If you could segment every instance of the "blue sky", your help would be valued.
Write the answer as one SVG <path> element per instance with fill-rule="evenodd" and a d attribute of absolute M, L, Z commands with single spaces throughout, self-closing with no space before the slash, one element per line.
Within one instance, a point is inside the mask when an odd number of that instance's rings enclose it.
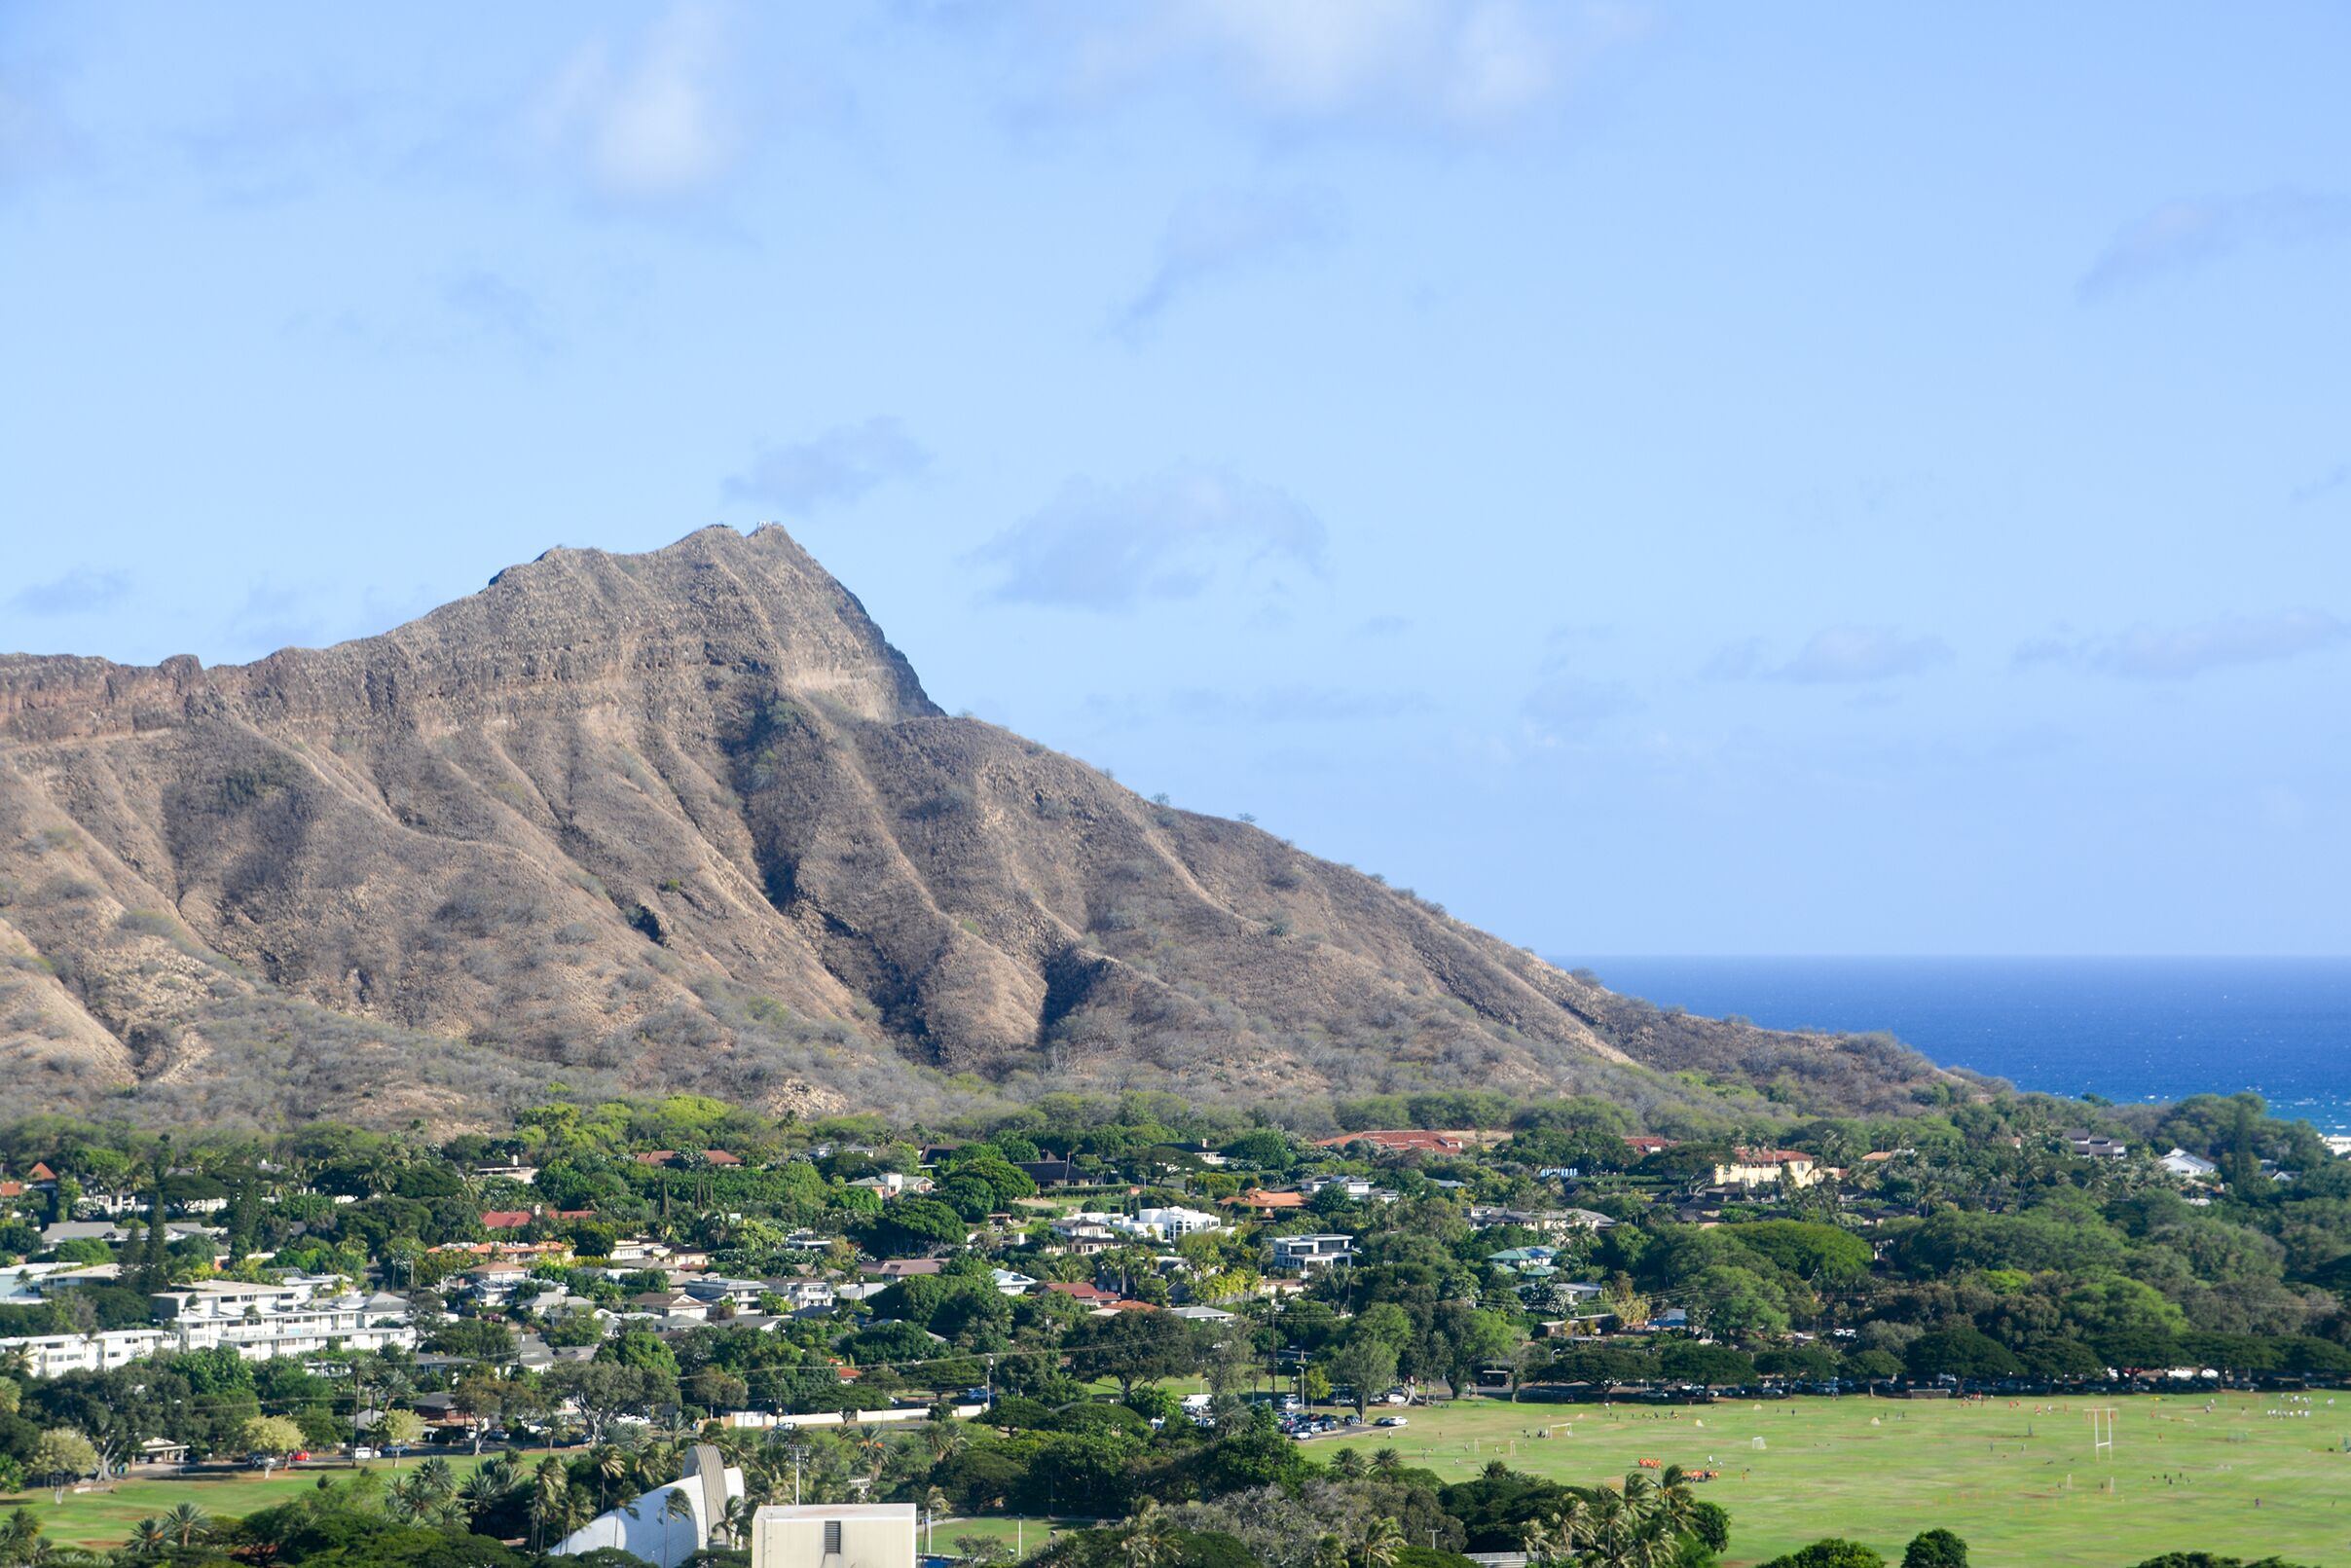
<path fill-rule="evenodd" d="M 1020 729 L 1196 810 L 1241 813 L 1549 954 L 2351 951 L 2351 126 L 2339 83 L 2351 19 L 2339 6 L 1657 7 L 1478 0 L 1169 0 L 1160 6 L 904 4 L 328 8 L 5 7 L 0 29 L 0 647 L 220 662 L 383 630 L 555 543 L 643 550 L 714 522 L 782 521 L 863 598 L 943 703 Z"/>

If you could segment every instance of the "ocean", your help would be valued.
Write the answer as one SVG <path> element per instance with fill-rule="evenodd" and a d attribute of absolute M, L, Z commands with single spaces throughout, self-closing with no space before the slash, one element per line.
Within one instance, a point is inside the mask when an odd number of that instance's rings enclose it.
<path fill-rule="evenodd" d="M 2196 1093 L 2259 1092 L 2282 1118 L 2306 1118 L 2327 1132 L 2351 1132 L 2351 959 L 1684 958 L 1621 957 L 1553 959 L 1563 967 L 1589 967 L 1612 989 L 1708 1015 L 1741 1014 L 1766 1027 L 1891 1033 L 1938 1062 L 2006 1078 L 2025 1089 L 2071 1095 L 2094 1093 L 2116 1102 L 2176 1100 Z"/>

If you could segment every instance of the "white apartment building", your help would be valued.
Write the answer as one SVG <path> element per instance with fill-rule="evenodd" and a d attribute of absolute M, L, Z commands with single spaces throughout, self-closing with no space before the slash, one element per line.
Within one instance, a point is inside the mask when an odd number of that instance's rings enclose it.
<path fill-rule="evenodd" d="M 173 1337 L 158 1329 L 108 1331 L 92 1334 L 64 1333 L 0 1339 L 0 1351 L 22 1353 L 26 1373 L 37 1380 L 77 1371 L 106 1371 L 176 1347 Z"/>

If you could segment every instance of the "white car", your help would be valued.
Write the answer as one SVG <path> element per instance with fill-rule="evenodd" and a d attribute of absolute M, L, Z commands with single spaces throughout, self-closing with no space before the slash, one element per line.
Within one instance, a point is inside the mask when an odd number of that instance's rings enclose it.
<path fill-rule="evenodd" d="M 355 1461 L 373 1460 L 380 1457 L 379 1451 L 373 1446 L 363 1446 L 352 1447 L 350 1456 Z"/>
<path fill-rule="evenodd" d="M 1385 1428 L 1400 1428 L 1408 1425 L 1408 1418 L 1400 1415 L 1389 1415 L 1378 1418 L 1375 1424 L 1378 1427 Z"/>

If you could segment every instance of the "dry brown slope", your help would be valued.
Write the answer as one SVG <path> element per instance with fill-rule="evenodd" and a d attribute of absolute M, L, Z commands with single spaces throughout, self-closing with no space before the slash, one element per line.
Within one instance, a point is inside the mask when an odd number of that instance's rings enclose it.
<path fill-rule="evenodd" d="M 942 714 L 860 605 L 781 529 L 708 529 L 644 557 L 559 549 L 385 637 L 207 671 L 183 658 L 147 670 L 84 659 L 0 657 L 0 1049 L 59 1105 L 122 1094 L 155 1114 L 482 1115 L 561 1082 L 594 1091 L 693 1087 L 780 1106 L 928 1109 L 974 1093 L 1153 1085 L 1232 1100 L 1461 1084 L 1670 1094 L 1642 1059 L 1807 1081 L 1821 1102 L 1887 1103 L 1934 1075 L 1920 1062 L 1719 1024 L 1670 1025 L 1416 901 L 1243 824 L 1153 806 L 1088 767 L 991 726 Z"/>

